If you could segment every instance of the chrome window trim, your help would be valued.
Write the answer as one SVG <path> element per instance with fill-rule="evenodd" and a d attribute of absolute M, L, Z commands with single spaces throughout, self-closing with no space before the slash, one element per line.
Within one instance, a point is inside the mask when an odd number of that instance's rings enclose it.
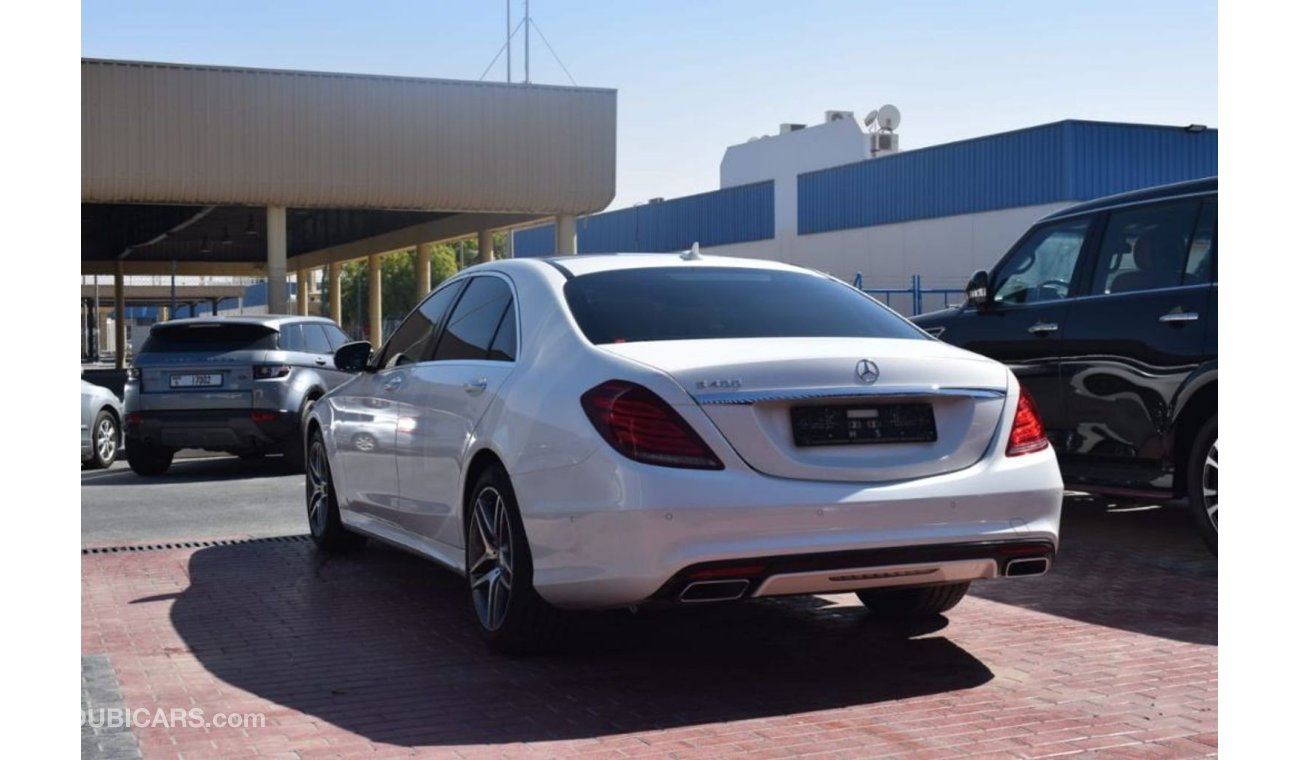
<path fill-rule="evenodd" d="M 928 386 L 869 387 L 863 386 L 847 386 L 790 390 L 748 391 L 702 394 L 693 396 L 699 405 L 750 405 L 762 402 L 862 398 L 915 398 L 956 397 L 981 399 L 1004 398 L 1007 391 L 989 388 L 964 388 Z"/>
<path fill-rule="evenodd" d="M 1211 282 L 1172 286 L 1140 290 L 1125 291 L 1117 293 L 1110 293 L 1092 294 L 1077 296 L 1070 299 L 1062 299 L 1076 302 L 1106 298 L 1115 298 L 1143 294 L 1169 293 L 1169 292 L 1217 287 L 1218 282 Z"/>

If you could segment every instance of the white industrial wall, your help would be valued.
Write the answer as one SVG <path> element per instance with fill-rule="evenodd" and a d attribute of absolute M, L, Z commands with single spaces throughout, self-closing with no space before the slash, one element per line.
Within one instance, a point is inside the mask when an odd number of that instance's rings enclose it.
<path fill-rule="evenodd" d="M 923 288 L 962 288 L 974 270 L 991 268 L 1030 225 L 1051 212 L 1074 204 L 1062 202 L 807 235 L 778 230 L 774 239 L 702 249 L 707 254 L 775 260 L 824 271 L 849 283 L 861 271 L 865 288 L 909 288 L 912 275 L 921 275 Z M 926 309 L 943 305 L 938 296 L 925 299 Z M 909 301 L 896 299 L 891 304 L 907 314 Z"/>

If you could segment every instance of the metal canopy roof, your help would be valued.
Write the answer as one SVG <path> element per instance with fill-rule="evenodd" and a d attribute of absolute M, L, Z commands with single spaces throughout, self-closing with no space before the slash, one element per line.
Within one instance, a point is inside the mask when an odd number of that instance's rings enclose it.
<path fill-rule="evenodd" d="M 606 206 L 614 195 L 616 91 L 612 90 L 88 59 L 82 59 L 82 271 L 109 273 L 114 261 L 123 261 L 131 272 L 153 272 L 175 260 L 188 273 L 255 273 L 266 262 L 265 205 L 287 206 L 289 265 L 312 265 L 531 221 L 552 215 L 590 213 Z"/>

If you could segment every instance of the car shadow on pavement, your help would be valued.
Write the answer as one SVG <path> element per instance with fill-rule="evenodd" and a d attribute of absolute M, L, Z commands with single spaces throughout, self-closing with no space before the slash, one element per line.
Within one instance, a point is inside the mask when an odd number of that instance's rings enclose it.
<path fill-rule="evenodd" d="M 1054 566 L 1046 576 L 975 584 L 971 592 L 978 597 L 1085 622 L 1175 640 L 1200 644 L 1217 644 L 1217 559 L 1201 542 L 1184 507 L 1117 502 L 1100 497 L 1068 496 L 1063 509 L 1060 550 Z"/>
<path fill-rule="evenodd" d="M 109 470 L 83 470 L 81 484 L 85 486 L 138 486 L 151 483 L 170 484 L 207 483 L 255 478 L 274 477 L 297 474 L 284 465 L 281 457 L 270 457 L 254 460 L 243 460 L 233 456 L 213 456 L 209 457 L 176 458 L 167 472 L 159 476 L 145 477 L 138 475 L 123 463 Z"/>
<path fill-rule="evenodd" d="M 191 585 L 174 600 L 170 619 L 192 653 L 215 677 L 256 696 L 314 716 L 374 741 L 404 745 L 491 744 L 591 737 L 854 706 L 973 688 L 993 679 L 985 665 L 939 633 L 948 622 L 942 616 L 910 626 L 873 621 L 862 606 L 839 606 L 820 598 L 675 611 L 598 613 L 575 619 L 566 642 L 554 653 L 514 659 L 490 652 L 477 637 L 462 579 L 430 563 L 374 544 L 355 554 L 327 559 L 303 542 L 286 545 L 244 544 L 207 548 L 193 554 L 187 567 Z"/>

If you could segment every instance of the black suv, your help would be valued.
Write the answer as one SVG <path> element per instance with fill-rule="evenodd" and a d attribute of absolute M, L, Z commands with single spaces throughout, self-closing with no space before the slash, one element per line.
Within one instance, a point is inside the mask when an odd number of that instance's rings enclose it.
<path fill-rule="evenodd" d="M 1067 483 L 1082 490 L 1157 499 L 1187 498 L 1206 543 L 1217 552 L 1217 177 L 1133 192 L 1084 203 L 1051 214 L 1034 225 L 990 271 L 972 275 L 964 305 L 914 317 L 913 321 L 935 337 L 1008 364 L 1036 401 Z"/>

